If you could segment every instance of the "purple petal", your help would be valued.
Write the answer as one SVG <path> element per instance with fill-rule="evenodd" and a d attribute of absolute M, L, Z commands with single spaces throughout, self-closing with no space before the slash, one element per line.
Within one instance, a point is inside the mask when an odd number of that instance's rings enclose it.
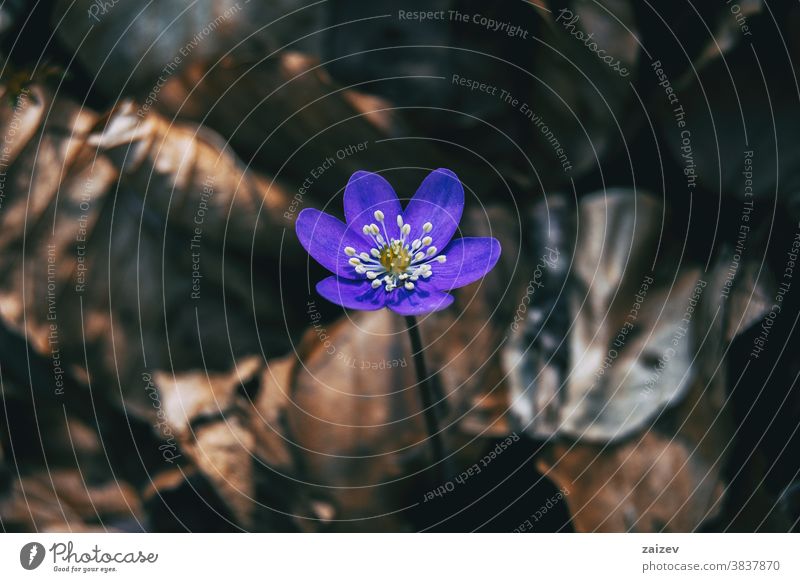
<path fill-rule="evenodd" d="M 411 232 L 407 240 L 421 239 L 424 235 L 422 228 L 427 221 L 433 225 L 432 231 L 428 234 L 432 239 L 432 245 L 441 249 L 450 241 L 457 230 L 464 206 L 464 193 L 462 185 L 457 177 L 452 171 L 445 169 L 436 169 L 425 178 L 406 208 L 404 214 L 404 221 L 411 225 Z"/>
<path fill-rule="evenodd" d="M 407 290 L 403 288 L 397 289 L 388 294 L 388 299 L 386 306 L 396 313 L 403 315 L 419 315 L 441 310 L 450 306 L 454 300 L 453 296 L 441 291 L 432 288 L 426 284 L 420 283 L 412 290 Z"/>
<path fill-rule="evenodd" d="M 370 251 L 370 243 L 359 230 L 347 226 L 339 220 L 332 216 L 315 209 L 308 208 L 301 211 L 297 218 L 296 225 L 296 233 L 302 245 L 311 256 L 324 267 L 341 277 L 352 279 L 363 279 L 363 276 L 356 273 L 353 266 L 348 263 L 350 258 L 344 252 L 345 247 L 353 247 L 357 253 Z"/>
<path fill-rule="evenodd" d="M 432 275 L 429 280 L 430 288 L 447 291 L 467 285 L 485 276 L 496 264 L 501 252 L 501 247 L 498 240 L 488 237 L 459 238 L 452 242 L 439 253 L 446 256 L 446 262 L 442 264 L 436 262 L 432 263 Z"/>
<path fill-rule="evenodd" d="M 380 227 L 374 216 L 376 210 L 383 211 L 386 233 L 391 238 L 399 238 L 400 231 L 395 218 L 402 213 L 402 208 L 399 200 L 391 185 L 380 175 L 359 170 L 352 175 L 345 189 L 344 198 L 344 212 L 348 225 L 360 230 L 365 224 L 376 223 Z"/>
<path fill-rule="evenodd" d="M 331 276 L 317 283 L 316 289 L 319 294 L 329 301 L 347 308 L 370 311 L 380 309 L 385 306 L 387 295 L 383 288 L 373 289 L 370 282 L 365 280 L 358 281 Z"/>

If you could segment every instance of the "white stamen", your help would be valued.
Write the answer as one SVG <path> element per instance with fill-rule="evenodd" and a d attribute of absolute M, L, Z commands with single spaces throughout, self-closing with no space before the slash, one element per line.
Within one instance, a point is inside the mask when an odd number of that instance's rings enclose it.
<path fill-rule="evenodd" d="M 415 282 L 422 278 L 427 279 L 432 276 L 431 262 L 445 263 L 446 259 L 444 255 L 436 256 L 438 249 L 434 246 L 432 237 L 427 235 L 407 242 L 407 237 L 411 234 L 412 225 L 406 223 L 401 215 L 395 216 L 400 232 L 399 240 L 389 236 L 385 223 L 385 215 L 381 210 L 377 210 L 372 214 L 381 227 L 374 223 L 364 225 L 361 232 L 372 238 L 374 246 L 367 252 L 358 252 L 355 248 L 348 246 L 344 248 L 344 252 L 350 258 L 348 262 L 355 268 L 356 273 L 364 275 L 374 289 L 384 288 L 387 293 L 402 286 L 409 291 L 415 289 Z M 432 222 L 425 222 L 422 228 L 424 233 L 432 232 L 433 227 Z M 407 266 L 398 270 L 398 260 L 403 252 L 407 253 L 400 262 Z M 384 264 L 384 260 L 392 263 L 388 269 Z"/>

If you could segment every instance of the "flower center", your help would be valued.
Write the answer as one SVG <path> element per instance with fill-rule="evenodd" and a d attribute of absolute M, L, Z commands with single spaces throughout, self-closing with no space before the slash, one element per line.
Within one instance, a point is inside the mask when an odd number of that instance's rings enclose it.
<path fill-rule="evenodd" d="M 407 239 L 412 229 L 410 224 L 405 224 L 400 214 L 396 218 L 400 233 L 399 239 L 389 237 L 384 222 L 384 213 L 376 209 L 374 216 L 377 222 L 381 224 L 382 228 L 373 223 L 364 225 L 362 231 L 373 240 L 374 246 L 367 252 L 359 252 L 352 247 L 345 247 L 344 251 L 347 256 L 351 257 L 348 262 L 353 266 L 357 274 L 363 275 L 372 282 L 372 287 L 376 289 L 383 286 L 386 292 L 390 292 L 401 285 L 407 290 L 413 290 L 419 278 L 428 279 L 432 274 L 432 263 L 446 263 L 446 256 L 438 254 L 438 249 L 432 245 L 432 239 L 430 235 L 434 226 L 428 221 L 423 226 L 423 237 L 408 243 Z"/>
<path fill-rule="evenodd" d="M 409 250 L 404 247 L 400 241 L 392 240 L 390 244 L 385 246 L 380 252 L 379 262 L 389 274 L 398 275 L 405 273 L 411 261 Z"/>

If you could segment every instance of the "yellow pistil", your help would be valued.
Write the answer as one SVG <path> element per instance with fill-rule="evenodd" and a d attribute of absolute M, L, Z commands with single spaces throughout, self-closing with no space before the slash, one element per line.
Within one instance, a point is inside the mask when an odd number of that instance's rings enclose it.
<path fill-rule="evenodd" d="M 389 274 L 397 275 L 405 273 L 411 261 L 409 253 L 399 241 L 392 241 L 392 243 L 383 247 L 380 252 L 380 262 Z"/>

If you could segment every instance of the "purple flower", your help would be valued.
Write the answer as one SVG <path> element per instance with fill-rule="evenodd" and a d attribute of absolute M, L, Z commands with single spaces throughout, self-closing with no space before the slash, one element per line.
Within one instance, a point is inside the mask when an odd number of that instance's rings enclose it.
<path fill-rule="evenodd" d="M 296 231 L 301 244 L 314 259 L 334 274 L 315 285 L 318 293 L 328 300 L 344 307 L 362 310 L 376 310 L 385 307 L 404 315 L 417 315 L 446 308 L 455 300 L 448 292 L 480 279 L 494 267 L 500 255 L 500 243 L 494 238 L 463 238 L 451 240 L 458 227 L 464 205 L 464 191 L 456 175 L 448 169 L 437 169 L 426 177 L 404 210 L 390 183 L 377 174 L 360 171 L 351 176 L 344 193 L 344 212 L 347 224 L 332 216 L 315 209 L 304 209 L 297 218 Z"/>

